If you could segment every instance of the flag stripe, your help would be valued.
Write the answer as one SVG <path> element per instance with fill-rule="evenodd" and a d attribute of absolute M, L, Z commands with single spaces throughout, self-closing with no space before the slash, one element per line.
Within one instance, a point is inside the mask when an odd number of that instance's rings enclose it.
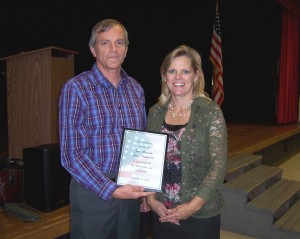
<path fill-rule="evenodd" d="M 218 7 L 218 0 L 217 2 L 216 9 L 215 22 L 213 26 L 212 42 L 211 47 L 210 54 L 209 58 L 213 65 L 213 82 L 212 97 L 215 102 L 219 105 L 221 106 L 222 103 L 224 99 L 223 78 L 222 54 L 222 50 L 220 24 L 219 14 Z"/>

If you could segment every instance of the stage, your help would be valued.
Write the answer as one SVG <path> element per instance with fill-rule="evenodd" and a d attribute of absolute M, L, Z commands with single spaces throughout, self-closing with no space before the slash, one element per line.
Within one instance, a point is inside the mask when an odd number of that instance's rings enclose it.
<path fill-rule="evenodd" d="M 231 122 L 227 122 L 228 140 L 228 156 L 230 161 L 230 157 L 240 154 L 250 154 L 259 152 L 263 154 L 265 158 L 265 162 L 268 164 L 273 164 L 275 165 L 279 163 L 278 160 L 283 161 L 278 157 L 282 157 L 282 159 L 300 150 L 300 124 L 274 125 L 276 124 L 252 124 Z M 272 157 L 275 159 L 269 159 L 265 157 Z"/>

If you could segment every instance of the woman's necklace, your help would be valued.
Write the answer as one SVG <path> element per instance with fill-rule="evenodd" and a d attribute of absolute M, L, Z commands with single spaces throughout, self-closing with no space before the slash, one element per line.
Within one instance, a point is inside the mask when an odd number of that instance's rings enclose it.
<path fill-rule="evenodd" d="M 176 107 L 174 107 L 174 104 L 172 100 L 171 101 L 169 105 L 168 104 L 169 111 L 171 114 L 173 118 L 179 118 L 185 116 L 185 113 L 190 110 L 191 110 L 191 107 L 194 99 L 194 95 L 191 101 L 189 106 L 183 110 L 178 114 L 175 113 L 174 110 Z"/>

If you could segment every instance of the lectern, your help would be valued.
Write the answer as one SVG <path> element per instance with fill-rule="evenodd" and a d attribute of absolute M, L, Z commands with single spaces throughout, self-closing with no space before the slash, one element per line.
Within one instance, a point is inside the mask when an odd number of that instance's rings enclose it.
<path fill-rule="evenodd" d="M 23 148 L 26 148 L 46 144 L 58 143 L 58 99 L 61 87 L 65 81 L 74 76 L 74 56 L 77 52 L 56 47 L 45 48 L 6 57 L 0 59 L 6 61 L 7 83 L 7 99 L 8 133 L 8 149 L 9 157 L 18 158 L 22 159 Z"/>

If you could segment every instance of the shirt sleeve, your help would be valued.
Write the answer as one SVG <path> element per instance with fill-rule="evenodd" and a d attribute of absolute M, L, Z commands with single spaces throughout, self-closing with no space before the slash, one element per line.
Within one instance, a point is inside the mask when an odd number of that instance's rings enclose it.
<path fill-rule="evenodd" d="M 59 100 L 59 128 L 60 140 L 61 162 L 68 172 L 81 184 L 86 188 L 94 192 L 105 200 L 110 200 L 112 193 L 116 190 L 117 186 L 116 184 L 103 175 L 99 169 L 91 159 L 86 152 L 89 144 L 89 138 L 85 129 L 82 125 L 82 121 L 84 120 L 84 102 L 81 98 L 79 92 L 76 88 L 76 86 L 70 83 L 66 83 L 62 88 Z"/>

